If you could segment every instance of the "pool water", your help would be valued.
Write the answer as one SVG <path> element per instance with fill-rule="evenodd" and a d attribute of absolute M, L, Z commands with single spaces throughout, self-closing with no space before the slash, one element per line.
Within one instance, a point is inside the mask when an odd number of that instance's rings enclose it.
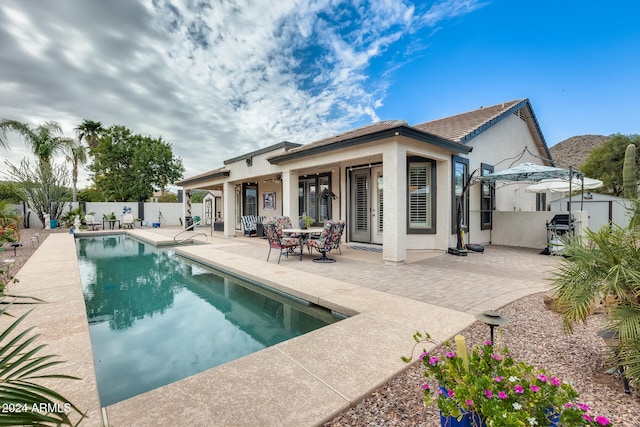
<path fill-rule="evenodd" d="M 101 404 L 107 406 L 217 366 L 327 325 L 336 321 L 327 310 L 304 304 L 180 257 L 169 248 L 157 248 L 124 235 L 78 238 L 76 243 L 95 364 Z"/>

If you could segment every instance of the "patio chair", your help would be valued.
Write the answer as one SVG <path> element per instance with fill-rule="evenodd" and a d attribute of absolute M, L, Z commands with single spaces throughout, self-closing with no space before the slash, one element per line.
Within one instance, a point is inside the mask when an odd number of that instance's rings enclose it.
<path fill-rule="evenodd" d="M 263 223 L 266 217 L 262 216 L 250 215 L 246 215 L 241 217 L 242 222 L 244 230 L 244 235 L 248 235 L 250 237 L 253 235 L 257 235 L 257 223 Z"/>
<path fill-rule="evenodd" d="M 337 222 L 336 221 L 335 226 L 336 230 L 334 243 L 333 248 L 338 250 L 340 255 L 341 255 L 341 250 L 340 245 L 342 236 L 346 225 L 345 221 L 341 220 Z"/>
<path fill-rule="evenodd" d="M 339 234 L 340 230 L 332 220 L 329 220 L 325 222 L 320 238 L 314 239 L 310 239 L 307 241 L 307 245 L 310 250 L 314 248 L 323 255 L 319 258 L 313 259 L 314 262 L 330 263 L 336 261 L 326 256 L 334 247 L 336 239 L 339 239 Z"/>
<path fill-rule="evenodd" d="M 87 214 L 89 215 L 85 215 L 85 222 L 88 228 L 91 227 L 91 230 L 96 230 L 96 227 L 100 225 L 101 225 L 101 223 L 96 221 L 93 215 Z"/>
<path fill-rule="evenodd" d="M 124 228 L 134 229 L 134 218 L 133 214 L 125 214 L 124 216 L 123 214 L 122 227 Z"/>
<path fill-rule="evenodd" d="M 278 262 L 279 265 L 283 252 L 288 259 L 288 254 L 295 248 L 299 246 L 299 239 L 292 237 L 283 237 L 278 231 L 278 222 L 272 219 L 264 224 L 264 231 L 268 241 L 269 247 L 269 252 L 266 260 L 269 261 L 271 249 L 279 249 L 280 251 Z"/>

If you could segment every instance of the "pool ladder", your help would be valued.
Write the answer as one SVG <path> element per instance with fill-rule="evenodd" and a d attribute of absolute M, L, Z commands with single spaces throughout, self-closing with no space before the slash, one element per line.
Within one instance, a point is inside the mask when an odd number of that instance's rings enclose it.
<path fill-rule="evenodd" d="M 185 229 L 176 234 L 173 238 L 174 242 L 178 245 L 182 244 L 185 242 L 189 240 L 193 240 L 193 238 L 201 235 L 205 237 L 206 238 L 208 238 L 208 235 L 206 233 L 202 232 L 197 233 L 193 235 L 187 237 L 179 241 L 177 239 L 180 235 L 188 231 L 193 231 L 196 225 L 200 224 L 203 220 L 198 220 L 200 221 L 195 222 L 191 225 Z"/>

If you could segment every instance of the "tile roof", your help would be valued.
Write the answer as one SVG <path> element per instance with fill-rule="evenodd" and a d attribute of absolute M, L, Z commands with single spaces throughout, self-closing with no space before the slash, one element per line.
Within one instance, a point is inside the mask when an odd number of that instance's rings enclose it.
<path fill-rule="evenodd" d="M 193 176 L 183 179 L 174 183 L 178 186 L 189 184 L 201 180 L 208 179 L 221 176 L 229 176 L 229 170 L 223 167 L 216 169 L 212 170 Z"/>
<path fill-rule="evenodd" d="M 317 154 L 328 151 L 345 147 L 400 135 L 412 138 L 443 147 L 452 151 L 462 153 L 466 153 L 471 150 L 462 144 L 427 132 L 422 131 L 408 125 L 406 121 L 402 120 L 386 120 L 369 125 L 326 138 L 312 142 L 290 150 L 285 153 L 273 155 L 267 159 L 272 163 L 277 164 L 289 160 Z"/>
<path fill-rule="evenodd" d="M 408 126 L 407 122 L 403 120 L 385 120 L 387 121 L 382 121 L 359 128 L 350 130 L 340 134 L 335 135 L 303 145 L 299 147 L 289 150 L 288 153 L 294 153 L 307 150 L 313 148 L 329 145 L 334 143 L 372 134 L 382 131 L 395 128 L 399 126 Z"/>
<path fill-rule="evenodd" d="M 486 124 L 497 118 L 519 103 L 526 101 L 526 98 L 494 105 L 487 107 L 481 107 L 475 110 L 412 126 L 416 129 L 458 142 L 463 142 L 467 136 L 471 135 Z"/>

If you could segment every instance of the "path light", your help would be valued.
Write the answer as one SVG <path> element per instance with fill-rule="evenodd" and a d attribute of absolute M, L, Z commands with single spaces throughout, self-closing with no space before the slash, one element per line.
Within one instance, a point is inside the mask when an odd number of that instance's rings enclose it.
<path fill-rule="evenodd" d="M 490 339 L 492 346 L 494 342 L 494 328 L 497 326 L 505 325 L 509 323 L 509 319 L 501 316 L 498 312 L 494 311 L 486 311 L 476 315 L 475 318 L 480 321 L 486 324 L 490 327 Z"/>

